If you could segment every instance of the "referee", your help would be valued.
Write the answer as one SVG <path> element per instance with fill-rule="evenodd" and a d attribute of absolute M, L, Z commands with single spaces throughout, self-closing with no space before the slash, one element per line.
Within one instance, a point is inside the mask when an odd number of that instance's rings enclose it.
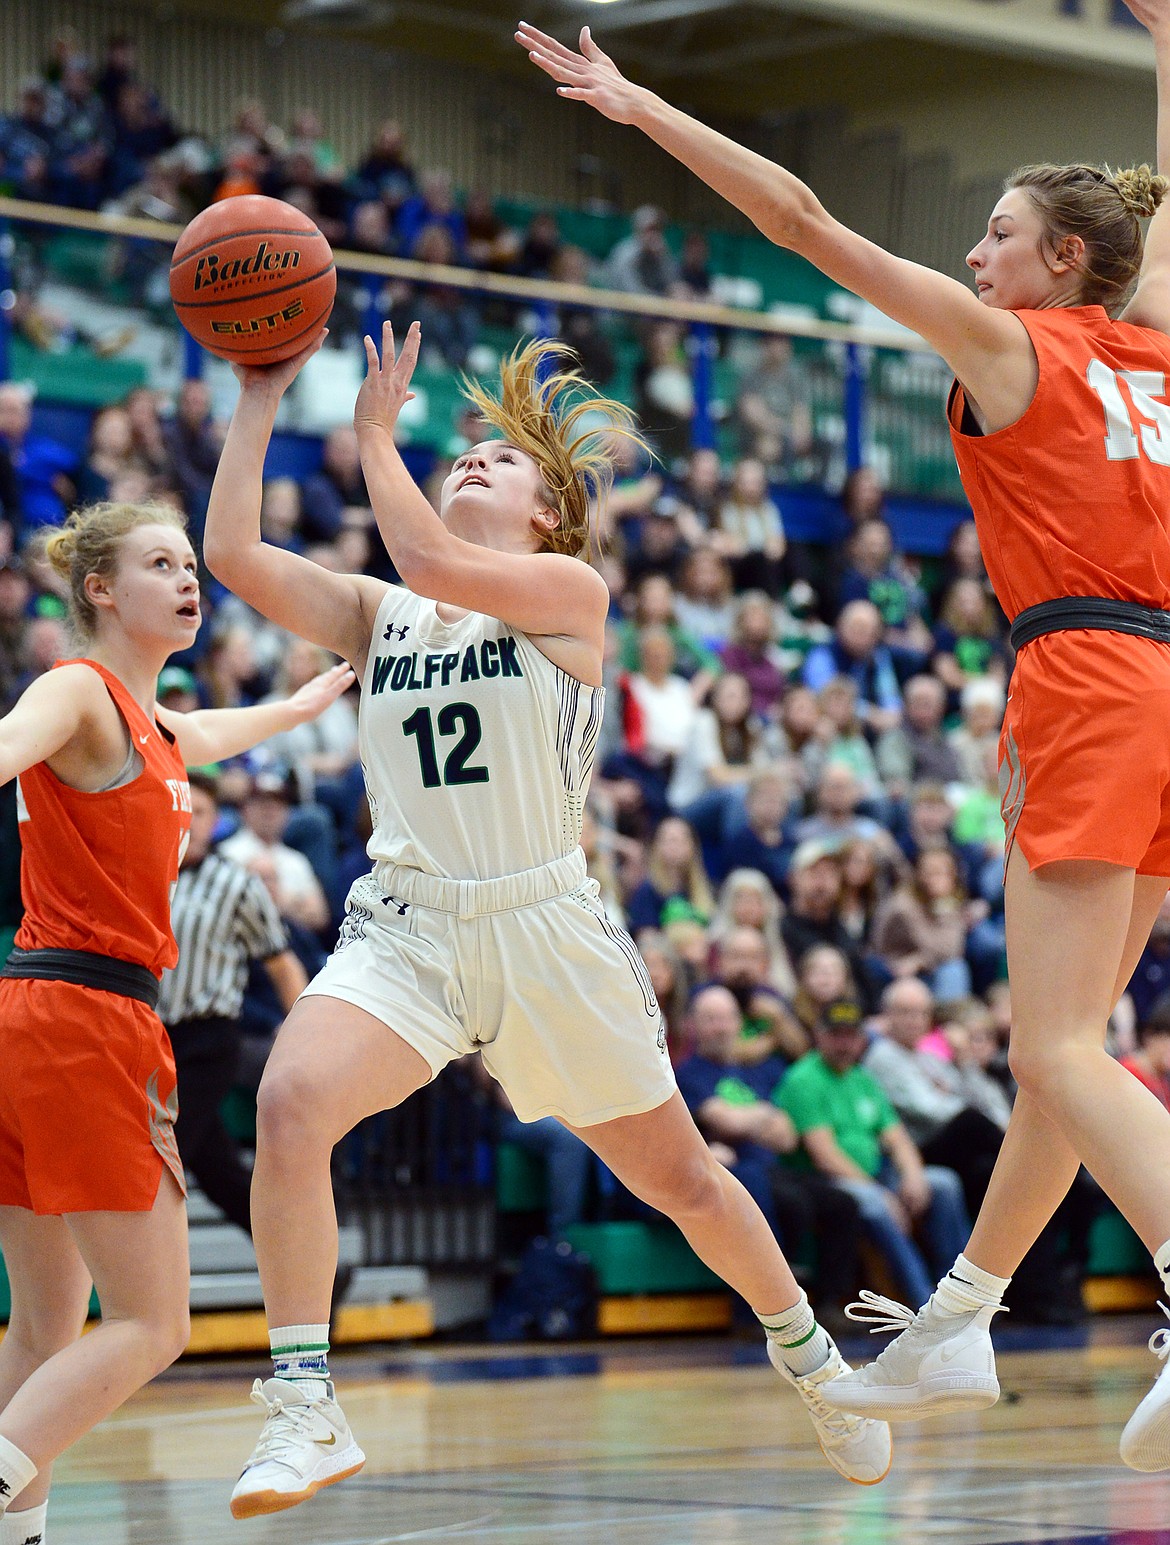
<path fill-rule="evenodd" d="M 216 779 L 206 773 L 190 772 L 192 816 L 189 844 L 181 865 L 172 902 L 172 922 L 179 953 L 176 967 L 163 974 L 158 1011 L 170 1034 L 176 1062 L 179 1116 L 174 1128 L 182 1159 L 206 1195 L 229 1219 L 250 1234 L 250 1172 L 220 1115 L 221 1103 L 235 1082 L 240 1050 L 239 1018 L 250 961 L 259 960 L 269 975 L 283 1011 L 287 1013 L 308 981 L 303 967 L 290 947 L 284 925 L 263 881 L 237 862 L 210 850 L 219 810 Z"/>

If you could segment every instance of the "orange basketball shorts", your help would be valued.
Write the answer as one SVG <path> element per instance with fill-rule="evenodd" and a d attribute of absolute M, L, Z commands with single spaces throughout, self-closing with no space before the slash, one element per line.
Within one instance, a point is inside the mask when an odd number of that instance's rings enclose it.
<path fill-rule="evenodd" d="M 0 979 L 0 1205 L 18 1206 L 43 1215 L 96 1211 L 149 1211 L 155 1203 L 164 1164 L 185 1192 L 183 1171 L 174 1134 L 177 1100 L 175 1065 L 167 1033 L 157 1015 L 143 1003 L 116 994 L 71 984 L 38 980 Z"/>
<path fill-rule="evenodd" d="M 1017 842 L 1031 870 L 1059 859 L 1102 860 L 1152 875 L 1170 876 L 1170 645 L 1111 632 L 1080 630 L 1046 635 L 1024 646 L 1016 661 L 1000 743 L 1000 787 L 1008 847 Z"/>

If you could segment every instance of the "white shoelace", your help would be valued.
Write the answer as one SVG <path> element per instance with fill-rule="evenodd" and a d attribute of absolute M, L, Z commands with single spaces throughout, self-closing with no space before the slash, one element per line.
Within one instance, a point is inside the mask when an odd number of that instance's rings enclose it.
<path fill-rule="evenodd" d="M 261 1380 L 256 1380 L 250 1395 L 251 1401 L 267 1410 L 266 1422 L 252 1457 L 252 1464 L 270 1460 L 284 1463 L 285 1451 L 296 1446 L 299 1436 L 306 1435 L 314 1414 L 310 1405 L 288 1407 L 279 1397 L 271 1400 L 263 1394 Z"/>
<path fill-rule="evenodd" d="M 844 1312 L 850 1320 L 868 1326 L 870 1335 L 885 1332 L 901 1332 L 912 1326 L 917 1318 L 917 1313 L 905 1305 L 869 1290 L 861 1289 L 859 1295 L 859 1300 L 847 1305 Z"/>
<path fill-rule="evenodd" d="M 1170 1328 L 1164 1327 L 1155 1331 L 1148 1341 L 1149 1350 L 1163 1361 L 1170 1357 Z M 1159 1300 L 1158 1306 L 1170 1319 L 1170 1307 Z"/>
<path fill-rule="evenodd" d="M 842 1442 L 861 1431 L 866 1419 L 828 1406 L 820 1395 L 818 1386 L 809 1384 L 796 1375 L 807 1408 L 828 1435 L 838 1442 Z"/>
<path fill-rule="evenodd" d="M 889 1332 L 896 1333 L 894 1338 L 867 1367 L 889 1369 L 896 1359 L 896 1350 L 901 1334 L 911 1330 L 934 1302 L 933 1295 L 919 1311 L 914 1311 L 904 1304 L 868 1290 L 861 1289 L 858 1300 L 846 1306 L 845 1313 L 848 1319 L 868 1326 L 870 1334 Z M 996 1306 L 994 1313 L 1007 1312 L 1005 1306 Z M 988 1306 L 972 1305 L 972 1314 L 978 1312 L 979 1308 Z M 1170 1331 L 1156 1333 L 1165 1335 L 1170 1342 Z"/>

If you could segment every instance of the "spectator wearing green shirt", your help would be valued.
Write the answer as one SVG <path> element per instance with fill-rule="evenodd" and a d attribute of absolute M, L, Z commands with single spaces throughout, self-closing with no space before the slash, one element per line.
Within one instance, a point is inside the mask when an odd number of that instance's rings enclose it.
<path fill-rule="evenodd" d="M 951 1169 L 926 1165 L 879 1084 L 859 1064 L 868 1044 L 860 1006 L 852 999 L 837 999 L 825 1006 L 814 1032 L 815 1049 L 791 1067 L 772 1098 L 788 1115 L 801 1138 L 804 1161 L 853 1196 L 860 1208 L 862 1229 L 887 1262 L 906 1301 L 918 1307 L 930 1296 L 935 1278 L 965 1246 L 970 1230 L 960 1179 Z M 930 1258 L 928 1266 L 914 1238 L 914 1227 L 920 1224 Z"/>
<path fill-rule="evenodd" d="M 798 1253 L 808 1237 L 815 1241 L 815 1269 L 808 1270 L 808 1288 L 819 1321 L 848 1330 L 840 1305 L 856 1286 L 859 1208 L 850 1196 L 814 1171 L 798 1172 L 780 1164 L 777 1156 L 790 1154 L 800 1142 L 793 1124 L 768 1098 L 785 1071 L 785 1060 L 775 1055 L 745 1066 L 738 1059 L 743 1046 L 743 1014 L 734 994 L 725 987 L 714 983 L 697 991 L 688 1011 L 694 1051 L 677 1068 L 679 1090 L 713 1153 L 726 1165 L 755 1200 L 785 1249 Z"/>

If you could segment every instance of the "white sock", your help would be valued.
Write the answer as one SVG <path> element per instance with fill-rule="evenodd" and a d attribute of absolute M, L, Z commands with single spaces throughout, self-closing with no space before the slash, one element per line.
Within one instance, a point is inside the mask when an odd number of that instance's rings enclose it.
<path fill-rule="evenodd" d="M 38 1506 L 18 1512 L 10 1510 L 0 1517 L 0 1545 L 45 1545 L 46 1537 L 47 1502 Z"/>
<path fill-rule="evenodd" d="M 26 1454 L 5 1438 L 0 1435 L 0 1513 L 1 1515 L 37 1475 L 37 1467 Z"/>
<path fill-rule="evenodd" d="M 804 1291 L 794 1306 L 775 1315 L 757 1315 L 769 1339 L 778 1349 L 785 1365 L 794 1373 L 801 1376 L 814 1372 L 824 1365 L 829 1355 L 831 1343 L 827 1334 L 817 1323 Z"/>
<path fill-rule="evenodd" d="M 1170 1240 L 1168 1240 L 1159 1248 L 1154 1257 L 1154 1263 L 1159 1275 L 1162 1287 L 1170 1294 Z"/>
<path fill-rule="evenodd" d="M 321 1398 L 327 1395 L 329 1336 L 329 1326 L 325 1324 L 284 1326 L 270 1330 L 270 1345 L 274 1366 L 274 1376 L 292 1383 L 311 1398 Z"/>
<path fill-rule="evenodd" d="M 932 1298 L 936 1306 L 953 1314 L 970 1314 L 983 1307 L 999 1305 L 1011 1279 L 998 1277 L 974 1265 L 961 1253 L 950 1271 L 942 1280 Z"/>

